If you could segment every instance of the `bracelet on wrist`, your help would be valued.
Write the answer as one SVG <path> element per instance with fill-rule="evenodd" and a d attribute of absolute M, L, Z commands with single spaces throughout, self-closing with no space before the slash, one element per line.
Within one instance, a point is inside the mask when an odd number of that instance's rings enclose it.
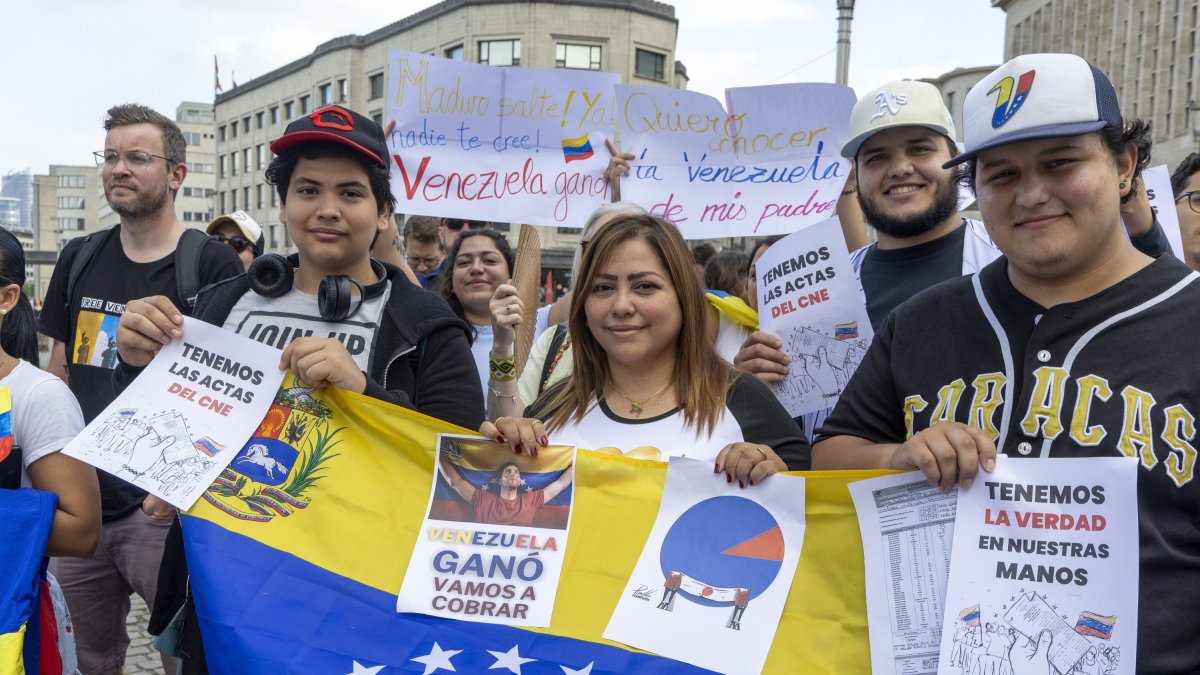
<path fill-rule="evenodd" d="M 511 400 L 515 402 L 516 400 L 517 392 L 509 393 L 508 394 L 501 392 L 494 387 L 489 384 L 489 390 L 492 395 L 498 398 L 507 399 Z"/>
<path fill-rule="evenodd" d="M 499 382 L 506 382 L 515 380 L 517 377 L 516 361 L 515 356 L 501 357 L 489 356 L 489 363 L 490 379 Z"/>

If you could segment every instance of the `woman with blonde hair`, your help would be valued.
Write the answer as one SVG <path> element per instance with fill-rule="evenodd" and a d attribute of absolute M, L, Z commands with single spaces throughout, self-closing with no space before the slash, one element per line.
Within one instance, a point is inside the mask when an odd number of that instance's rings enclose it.
<path fill-rule="evenodd" d="M 708 306 L 694 271 L 691 254 L 674 224 L 650 215 L 626 215 L 614 219 L 592 237 L 584 252 L 568 322 L 573 341 L 573 376 L 548 390 L 525 411 L 526 418 L 503 417 L 480 428 L 482 434 L 509 443 L 516 452 L 535 451 L 554 439 L 592 449 L 609 448 L 661 459 L 680 455 L 714 462 L 714 472 L 725 472 L 728 480 L 750 485 L 775 472 L 808 468 L 810 448 L 789 416 L 767 387 L 751 377 L 741 376 L 716 353 L 706 328 Z"/>

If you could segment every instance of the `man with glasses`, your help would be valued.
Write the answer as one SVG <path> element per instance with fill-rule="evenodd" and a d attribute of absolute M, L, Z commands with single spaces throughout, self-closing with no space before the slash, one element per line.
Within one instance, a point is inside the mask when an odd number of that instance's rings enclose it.
<path fill-rule="evenodd" d="M 1175 200 L 1184 252 L 1185 261 L 1192 269 L 1200 271 L 1200 154 L 1192 153 L 1181 162 L 1172 175 L 1171 182 Z"/>
<path fill-rule="evenodd" d="M 244 267 L 248 270 L 252 261 L 263 253 L 265 243 L 261 227 L 249 215 L 242 211 L 237 211 L 217 217 L 209 223 L 206 232 L 215 239 L 232 247 L 242 261 Z"/>
<path fill-rule="evenodd" d="M 439 231 L 439 219 L 428 216 L 410 216 L 405 222 L 403 236 L 406 262 L 415 273 L 423 288 L 431 289 L 439 277 L 445 253 Z"/>
<path fill-rule="evenodd" d="M 66 380 L 89 423 L 113 400 L 111 369 L 115 364 L 103 354 L 115 344 L 117 323 L 129 300 L 157 295 L 166 296 L 186 313 L 189 305 L 177 286 L 175 251 L 185 236 L 185 228 L 175 215 L 174 199 L 187 174 L 184 137 L 174 121 L 143 105 L 129 104 L 112 107 L 104 124 L 107 133 L 104 148 L 96 153 L 106 199 L 121 219 L 119 226 L 70 241 L 61 253 L 49 284 L 38 330 L 55 341 L 48 370 Z M 57 558 L 51 568 L 63 587 L 74 621 L 80 670 L 85 674 L 120 672 L 129 642 L 124 626 L 133 591 L 149 603 L 155 598 L 159 563 L 173 514 L 171 505 L 105 472 L 99 471 L 103 525 L 100 544 L 90 559 Z M 204 242 L 198 245 L 198 286 L 205 286 L 243 273 L 243 267 L 233 248 Z M 164 670 L 174 673 L 174 660 L 164 656 Z"/>

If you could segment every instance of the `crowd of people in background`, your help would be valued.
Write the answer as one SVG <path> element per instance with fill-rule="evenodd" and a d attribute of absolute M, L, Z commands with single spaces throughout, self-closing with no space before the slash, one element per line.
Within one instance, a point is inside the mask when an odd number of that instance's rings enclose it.
<path fill-rule="evenodd" d="M 280 219 L 295 247 L 289 257 L 265 252 L 262 227 L 243 211 L 222 214 L 198 237 L 175 217 L 174 198 L 187 176 L 184 140 L 175 122 L 144 106 L 128 104 L 109 109 L 103 150 L 96 153 L 106 199 L 122 220 L 116 227 L 71 241 L 62 251 L 38 317 L 24 295 L 24 255 L 12 234 L 0 232 L 0 385 L 11 390 L 17 468 L 0 487 L 33 486 L 59 495 L 48 547 L 53 592 L 64 595 L 76 644 L 59 644 L 63 659 L 86 673 L 120 673 L 129 641 L 124 628 L 133 592 L 150 604 L 165 672 L 207 672 L 174 508 L 135 486 L 57 453 L 147 365 L 163 344 L 182 338 L 182 317 L 190 316 L 248 336 L 285 322 L 335 329 L 281 343 L 279 363 L 314 387 L 337 386 L 473 429 L 518 453 L 534 454 L 552 441 L 618 449 L 648 460 L 684 456 L 713 462 L 715 478 L 749 490 L 778 471 L 850 468 L 913 469 L 943 488 L 971 485 L 998 454 L 1082 457 L 1113 454 L 1138 414 L 1102 397 L 1088 419 L 1111 440 L 1082 445 L 1025 410 L 1037 395 L 1037 369 L 1078 352 L 1075 370 L 1105 377 L 1113 395 L 1129 384 L 1200 415 L 1200 378 L 1179 368 L 1191 356 L 1180 339 L 1151 346 L 1145 335 L 1188 335 L 1199 299 L 1200 241 L 1200 154 L 1188 155 L 1171 176 L 1185 259 L 1175 260 L 1141 181 L 1152 147 L 1149 125 L 1123 117 L 1105 74 L 1070 55 L 1028 55 L 1007 63 L 974 88 L 964 103 L 964 148 L 938 89 L 920 81 L 889 82 L 863 96 L 850 114 L 851 138 L 840 151 L 855 169 L 841 192 L 838 215 L 876 339 L 836 405 L 792 419 L 770 390 L 796 366 L 778 338 L 758 326 L 756 262 L 780 236 L 751 242 L 746 250 L 687 241 L 670 221 L 620 199 L 619 182 L 636 160 L 609 142 L 612 199 L 583 221 L 567 288 L 551 302 L 520 296 L 514 248 L 493 222 L 415 215 L 398 218 L 385 130 L 354 111 L 333 105 L 294 121 L 274 143 L 266 180 L 279 192 Z M 1200 569 L 1194 446 L 1170 477 L 1164 468 L 1172 454 L 1155 432 L 1144 434 L 1138 498 L 1143 515 L 1139 670 L 1164 673 L 1200 670 L 1197 574 Z M 976 416 L 964 405 L 933 415 L 940 388 L 999 371 L 1008 381 L 1010 417 Z M 1029 71 L 1038 78 L 1021 114 L 995 126 L 988 86 Z M 535 302 L 532 348 L 519 370 L 515 342 Z M 965 181 L 978 197 L 981 221 L 959 212 L 959 186 Z M 35 330 L 54 342 L 45 372 L 39 370 Z M 879 96 L 906 101 L 894 112 L 880 109 Z M 1076 400 L 1079 384 L 1066 383 L 1057 400 Z M 1095 97 L 1067 97 L 1083 84 Z"/>

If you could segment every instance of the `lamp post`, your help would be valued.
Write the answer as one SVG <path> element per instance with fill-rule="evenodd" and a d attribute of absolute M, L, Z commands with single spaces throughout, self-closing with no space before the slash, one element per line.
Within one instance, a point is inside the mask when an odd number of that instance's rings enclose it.
<path fill-rule="evenodd" d="M 837 62 L 836 83 L 845 85 L 848 81 L 848 72 L 850 45 L 851 23 L 854 5 L 854 0 L 836 0 L 838 12 Z"/>

